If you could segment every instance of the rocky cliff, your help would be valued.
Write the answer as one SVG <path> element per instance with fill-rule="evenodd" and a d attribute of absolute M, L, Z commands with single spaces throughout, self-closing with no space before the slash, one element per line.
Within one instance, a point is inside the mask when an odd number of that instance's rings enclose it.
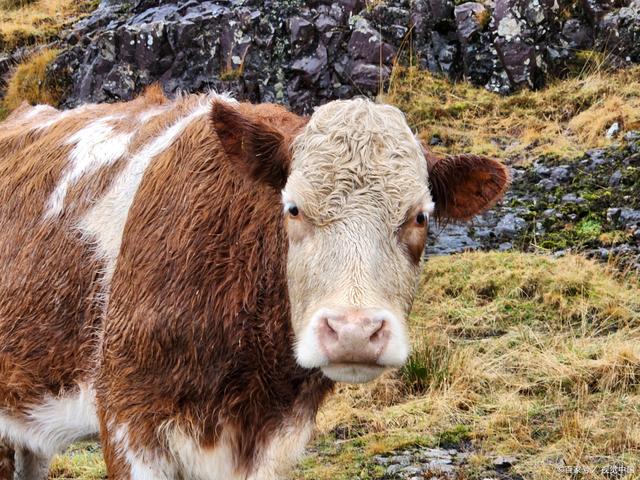
<path fill-rule="evenodd" d="M 58 45 L 64 50 L 50 68 L 50 75 L 66 85 L 63 106 L 73 106 L 86 101 L 112 101 L 134 97 L 145 85 L 159 81 L 169 94 L 178 91 L 225 90 L 252 101 L 285 103 L 300 113 L 331 99 L 375 94 L 388 83 L 394 62 L 413 63 L 456 80 L 463 79 L 497 92 L 508 93 L 517 89 L 541 87 L 549 76 L 562 75 L 580 66 L 584 51 L 607 52 L 602 58 L 614 66 L 640 61 L 640 0 L 502 0 L 474 2 L 455 0 L 347 0 L 331 1 L 269 0 L 174 0 L 102 0 L 98 9 L 63 35 Z"/>

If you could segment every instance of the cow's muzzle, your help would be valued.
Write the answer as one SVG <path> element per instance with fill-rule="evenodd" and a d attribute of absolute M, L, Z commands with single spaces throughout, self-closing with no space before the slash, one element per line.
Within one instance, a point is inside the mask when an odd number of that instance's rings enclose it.
<path fill-rule="evenodd" d="M 372 308 L 321 308 L 312 316 L 303 338 L 297 344 L 296 353 L 299 363 L 307 368 L 320 367 L 326 375 L 337 381 L 350 382 L 364 382 L 372 380 L 379 375 L 387 368 L 402 366 L 408 355 L 408 344 L 403 323 L 388 310 Z"/>
<path fill-rule="evenodd" d="M 328 311 L 321 317 L 317 328 L 318 342 L 329 363 L 353 363 L 369 365 L 376 365 L 379 357 L 388 343 L 390 335 L 390 329 L 383 313 L 360 310 L 350 310 L 343 313 L 332 311 Z"/>

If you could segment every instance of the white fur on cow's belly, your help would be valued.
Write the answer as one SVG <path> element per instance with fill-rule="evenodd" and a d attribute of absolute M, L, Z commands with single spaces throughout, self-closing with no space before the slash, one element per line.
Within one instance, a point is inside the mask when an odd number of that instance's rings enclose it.
<path fill-rule="evenodd" d="M 244 473 L 236 471 L 231 436 L 229 430 L 224 430 L 214 448 L 202 448 L 194 438 L 169 424 L 159 429 L 159 436 L 164 436 L 169 447 L 169 452 L 159 453 L 132 448 L 129 442 L 129 425 L 110 423 L 109 428 L 112 441 L 116 449 L 129 466 L 132 480 L 169 480 L 177 477 L 198 480 L 283 480 L 303 453 L 313 431 L 314 422 L 309 419 L 301 422 L 286 422 L 279 431 L 275 433 L 258 457 L 258 461 L 252 473 L 247 477 Z"/>
<path fill-rule="evenodd" d="M 61 451 L 71 443 L 83 439 L 94 437 L 99 433 L 99 425 L 95 405 L 95 393 L 91 385 L 83 384 L 75 392 L 57 397 L 45 397 L 43 401 L 28 408 L 25 416 L 18 418 L 0 410 L 0 437 L 6 440 L 11 445 L 26 448 L 38 454 L 48 458 Z"/>
<path fill-rule="evenodd" d="M 110 440 L 130 468 L 132 480 L 169 480 L 178 476 L 199 480 L 281 480 L 304 452 L 305 447 L 312 435 L 314 423 L 309 420 L 285 422 L 280 430 L 276 432 L 260 454 L 253 473 L 248 477 L 236 471 L 229 432 L 225 430 L 214 448 L 202 448 L 193 437 L 169 425 L 158 429 L 159 436 L 166 436 L 170 451 L 159 453 L 132 448 L 129 442 L 129 425 L 109 423 Z M 0 437 L 13 446 L 25 448 L 48 459 L 62 451 L 72 442 L 95 437 L 100 433 L 95 404 L 95 393 L 91 385 L 84 384 L 72 394 L 47 398 L 28 410 L 25 418 L 18 419 L 0 411 Z"/>

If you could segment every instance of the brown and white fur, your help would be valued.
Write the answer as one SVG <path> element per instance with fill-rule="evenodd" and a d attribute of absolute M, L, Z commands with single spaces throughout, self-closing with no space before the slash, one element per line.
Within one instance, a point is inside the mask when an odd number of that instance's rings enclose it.
<path fill-rule="evenodd" d="M 100 435 L 110 479 L 279 479 L 285 476 L 311 436 L 317 409 L 335 381 L 362 382 L 404 362 L 409 352 L 406 323 L 415 290 L 430 215 L 453 220 L 466 219 L 492 205 L 502 194 L 509 179 L 505 168 L 493 160 L 470 155 L 439 159 L 425 153 L 397 109 L 365 100 L 337 101 L 318 108 L 310 118 L 302 118 L 276 105 L 250 105 L 212 94 L 184 96 L 170 102 L 155 87 L 133 102 L 108 105 L 87 105 L 63 113 L 47 106 L 21 107 L 0 128 L 0 478 L 46 478 L 50 458 L 74 441 Z"/>

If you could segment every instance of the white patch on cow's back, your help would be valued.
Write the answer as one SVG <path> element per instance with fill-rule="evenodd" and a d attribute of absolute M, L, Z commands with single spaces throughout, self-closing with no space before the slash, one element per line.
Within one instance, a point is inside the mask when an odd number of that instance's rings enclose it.
<path fill-rule="evenodd" d="M 86 174 L 94 173 L 118 160 L 127 152 L 129 144 L 134 134 L 130 133 L 114 133 L 112 122 L 116 121 L 122 117 L 108 116 L 92 122 L 72 135 L 66 143 L 74 146 L 70 154 L 70 162 L 47 202 L 47 208 L 44 214 L 45 218 L 56 217 L 62 213 L 66 196 L 69 189 Z"/>
<path fill-rule="evenodd" d="M 49 105 L 43 104 L 38 104 L 27 110 L 24 114 L 16 119 L 22 121 L 27 121 L 35 119 L 35 117 L 44 113 L 54 114 L 54 115 L 59 113 L 59 111 L 53 107 Z"/>
<path fill-rule="evenodd" d="M 155 117 L 167 111 L 167 107 L 161 106 L 144 111 L 138 115 L 138 119 L 140 123 L 145 123 L 149 121 Z"/>
<path fill-rule="evenodd" d="M 71 110 L 60 111 L 56 110 L 47 115 L 47 119 L 38 123 L 37 121 L 32 124 L 32 129 L 37 130 L 42 130 L 47 129 L 60 122 L 75 115 L 77 115 L 83 112 L 93 105 L 87 104 Z"/>
<path fill-rule="evenodd" d="M 0 437 L 6 440 L 9 444 L 26 448 L 46 457 L 50 457 L 61 451 L 70 444 L 79 440 L 96 436 L 99 432 L 99 425 L 95 405 L 95 393 L 92 386 L 83 384 L 72 394 L 45 398 L 42 402 L 27 409 L 25 416 L 18 418 L 0 410 Z"/>
<path fill-rule="evenodd" d="M 147 168 L 154 158 L 170 147 L 173 143 L 190 123 L 209 111 L 211 97 L 204 97 L 189 113 L 178 120 L 144 146 L 130 158 L 127 165 L 103 197 L 80 219 L 78 226 L 81 231 L 96 247 L 96 253 L 105 261 L 104 282 L 108 285 L 112 276 L 120 249 L 124 229 L 129 210 Z"/>

